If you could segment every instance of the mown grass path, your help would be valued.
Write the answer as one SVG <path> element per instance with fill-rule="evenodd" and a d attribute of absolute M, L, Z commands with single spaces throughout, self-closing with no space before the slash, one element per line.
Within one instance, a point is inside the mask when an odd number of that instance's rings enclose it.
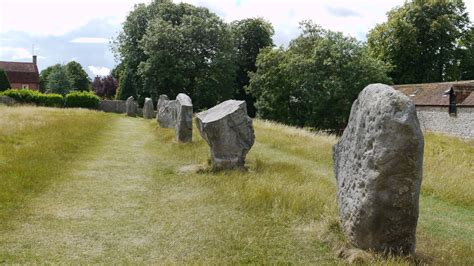
<path fill-rule="evenodd" d="M 92 152 L 82 155 L 74 162 L 73 171 L 69 173 L 68 181 L 52 185 L 50 189 L 29 203 L 29 211 L 18 226 L 7 234 L 2 236 L 4 244 L 1 254 L 5 261 L 24 262 L 39 261 L 64 262 L 77 260 L 83 262 L 115 261 L 120 255 L 120 261 L 128 260 L 132 261 L 137 258 L 126 256 L 130 254 L 140 255 L 140 249 L 146 247 L 152 235 L 147 225 L 155 214 L 150 202 L 152 195 L 153 184 L 150 172 L 156 163 L 143 147 L 152 135 L 146 123 L 138 119 L 120 118 L 109 121 L 113 124 L 101 135 L 99 142 Z"/>

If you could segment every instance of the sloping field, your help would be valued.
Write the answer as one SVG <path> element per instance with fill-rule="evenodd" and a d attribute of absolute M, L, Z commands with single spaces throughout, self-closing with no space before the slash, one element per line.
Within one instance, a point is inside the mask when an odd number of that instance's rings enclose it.
<path fill-rule="evenodd" d="M 248 172 L 214 173 L 204 170 L 209 157 L 208 147 L 196 132 L 192 144 L 175 143 L 173 130 L 157 128 L 155 121 L 90 111 L 21 107 L 9 108 L 0 106 L 0 263 L 221 263 L 253 263 L 344 264 L 345 260 L 338 258 L 338 251 L 346 245 L 338 226 L 334 176 L 332 170 L 331 148 L 337 138 L 261 121 L 255 121 L 256 143 L 248 156 Z M 440 264 L 473 265 L 474 225 L 474 142 L 428 134 L 425 145 L 425 166 L 418 232 L 417 261 Z M 373 258 L 377 264 L 409 264 L 412 260 Z"/>

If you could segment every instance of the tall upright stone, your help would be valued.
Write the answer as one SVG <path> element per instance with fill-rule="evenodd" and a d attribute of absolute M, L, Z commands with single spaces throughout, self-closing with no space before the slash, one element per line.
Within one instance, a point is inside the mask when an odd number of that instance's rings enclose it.
<path fill-rule="evenodd" d="M 217 105 L 206 111 L 198 113 L 196 116 L 197 125 L 201 135 L 210 146 L 212 164 L 213 168 L 218 170 L 229 169 L 244 169 L 246 155 L 254 144 L 255 138 L 252 120 L 247 114 L 247 110 L 245 101 L 228 100 Z"/>
<path fill-rule="evenodd" d="M 157 111 L 157 120 L 161 128 L 175 128 L 176 124 L 176 100 L 172 100 L 170 101 L 166 95 L 160 95 L 160 97 L 157 106 L 158 106 Z"/>
<path fill-rule="evenodd" d="M 128 116 L 135 117 L 137 114 L 137 108 L 138 108 L 133 96 L 131 96 L 127 98 L 126 103 L 126 112 Z"/>
<path fill-rule="evenodd" d="M 154 115 L 154 109 L 153 102 L 151 98 L 145 98 L 143 109 L 143 118 L 148 119 L 153 119 Z"/>
<path fill-rule="evenodd" d="M 176 98 L 176 123 L 175 127 L 176 133 L 176 137 L 177 141 L 182 142 L 192 142 L 192 121 L 193 107 L 191 99 L 189 96 L 183 93 L 179 93 Z"/>
<path fill-rule="evenodd" d="M 400 254 L 409 254 L 415 252 L 416 238 L 416 230 L 419 208 L 419 196 L 422 177 L 422 170 L 424 141 L 413 102 L 402 93 L 386 85 L 380 84 L 373 84 L 368 86 L 359 94 L 358 98 L 353 104 L 348 124 L 341 139 L 333 148 L 334 170 L 337 181 L 337 195 L 339 206 L 340 221 L 344 232 L 352 244 L 361 249 Z"/>

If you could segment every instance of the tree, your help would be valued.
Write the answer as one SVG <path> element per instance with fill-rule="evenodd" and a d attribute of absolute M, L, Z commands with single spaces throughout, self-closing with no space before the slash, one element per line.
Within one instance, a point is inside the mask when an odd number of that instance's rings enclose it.
<path fill-rule="evenodd" d="M 122 32 L 115 41 L 114 50 L 123 65 L 119 85 L 119 92 L 120 96 L 136 94 L 140 103 L 145 97 L 151 97 L 155 99 L 161 94 L 167 94 L 172 98 L 181 92 L 187 93 L 193 100 L 193 104 L 197 109 L 210 107 L 221 101 L 231 97 L 234 89 L 234 80 L 235 70 L 232 52 L 233 48 L 232 37 L 228 26 L 218 17 L 205 8 L 195 7 L 188 4 L 175 4 L 168 0 L 156 0 L 148 5 L 137 5 L 127 18 Z"/>
<path fill-rule="evenodd" d="M 56 68 L 60 68 L 62 66 L 59 64 L 55 64 L 57 65 L 50 66 L 45 69 L 41 71 L 40 76 L 40 90 L 41 92 L 45 92 L 47 88 L 48 78 L 49 74 Z"/>
<path fill-rule="evenodd" d="M 64 95 L 68 93 L 71 89 L 71 84 L 66 71 L 65 67 L 60 65 L 59 67 L 54 67 L 49 74 L 47 79 L 47 83 L 46 86 L 49 92 L 56 93 Z"/>
<path fill-rule="evenodd" d="M 247 104 L 247 109 L 250 116 L 254 117 L 256 113 L 254 102 L 255 101 L 254 97 L 245 90 L 245 86 L 247 86 L 249 82 L 249 78 L 248 73 L 256 70 L 256 62 L 257 56 L 262 48 L 266 47 L 273 46 L 272 37 L 274 33 L 274 30 L 271 24 L 260 18 L 251 18 L 232 22 L 231 26 L 234 42 L 234 48 L 236 56 L 237 73 L 236 78 L 236 90 L 233 96 L 237 99 L 245 100 Z"/>
<path fill-rule="evenodd" d="M 81 65 L 75 61 L 72 61 L 65 65 L 66 71 L 71 87 L 72 90 L 84 91 L 88 91 L 89 89 L 90 81 L 87 73 L 86 73 Z"/>
<path fill-rule="evenodd" d="M 381 61 L 371 57 L 364 44 L 351 37 L 346 37 L 342 33 L 325 30 L 309 22 L 303 22 L 301 25 L 303 32 L 300 36 L 291 42 L 288 49 L 280 48 L 276 49 L 268 48 L 263 49 L 257 58 L 257 71 L 250 74 L 250 81 L 248 89 L 256 98 L 257 113 L 260 117 L 298 126 L 304 126 L 327 130 L 341 131 L 346 125 L 352 104 L 361 90 L 368 84 L 380 82 L 389 84 L 391 81 L 387 74 L 389 66 Z"/>
<path fill-rule="evenodd" d="M 110 75 L 102 77 L 98 76 L 95 77 L 93 82 L 92 83 L 92 89 L 94 90 L 95 94 L 103 98 L 110 99 L 112 99 L 116 94 L 117 84 L 118 86 L 116 79 L 111 75 Z"/>
<path fill-rule="evenodd" d="M 125 67 L 120 77 L 119 84 L 119 89 L 117 90 L 116 99 L 122 100 L 126 100 L 128 97 L 133 96 L 136 100 L 137 96 L 135 89 L 134 83 L 133 83 L 135 79 L 134 75 L 133 70 L 128 67 Z"/>
<path fill-rule="evenodd" d="M 10 88 L 11 88 L 11 86 L 4 70 L 2 69 L 0 69 L 0 91 L 4 91 Z"/>
<path fill-rule="evenodd" d="M 368 46 L 372 54 L 378 58 L 392 65 L 393 69 L 390 74 L 396 84 L 445 81 L 459 78 L 459 63 L 461 59 L 460 45 L 467 35 L 469 28 L 469 20 L 463 0 L 412 0 L 406 2 L 403 6 L 392 9 L 388 14 L 388 21 L 378 25 L 368 33 Z"/>
<path fill-rule="evenodd" d="M 234 67 L 232 55 L 233 45 L 230 31 L 226 24 L 214 14 L 205 9 L 186 4 L 175 5 L 171 3 L 166 3 L 166 13 L 150 22 L 148 29 L 140 44 L 148 58 L 139 65 L 140 76 L 143 80 L 145 91 L 150 94 L 146 96 L 157 96 L 163 92 L 172 97 L 183 91 L 192 98 L 194 106 L 198 109 L 211 107 L 220 101 L 230 98 L 233 93 L 234 85 Z"/>

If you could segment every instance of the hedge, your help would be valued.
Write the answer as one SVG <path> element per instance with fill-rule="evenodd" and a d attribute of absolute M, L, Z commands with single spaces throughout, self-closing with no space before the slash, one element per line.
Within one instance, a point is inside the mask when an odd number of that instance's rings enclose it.
<path fill-rule="evenodd" d="M 65 96 L 65 107 L 71 107 L 69 108 L 78 107 L 96 109 L 98 108 L 100 100 L 100 98 L 94 94 L 89 92 L 71 92 Z"/>
<path fill-rule="evenodd" d="M 7 96 L 12 98 L 16 101 L 20 103 L 32 103 L 40 106 L 57 107 L 62 107 L 64 104 L 64 99 L 62 95 L 58 94 L 45 94 L 37 91 L 33 91 L 28 89 L 9 89 L 0 93 L 0 95 Z"/>

